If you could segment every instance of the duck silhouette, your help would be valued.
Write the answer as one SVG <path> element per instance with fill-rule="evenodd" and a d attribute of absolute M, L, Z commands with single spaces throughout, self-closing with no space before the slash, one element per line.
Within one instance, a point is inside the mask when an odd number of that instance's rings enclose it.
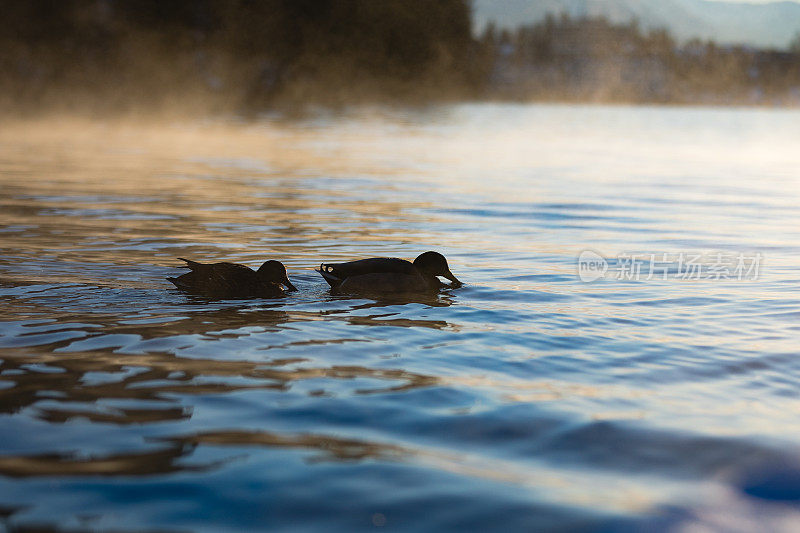
<path fill-rule="evenodd" d="M 190 271 L 176 278 L 166 278 L 178 288 L 187 292 L 217 299 L 266 298 L 277 298 L 285 295 L 287 291 L 296 291 L 296 287 L 290 282 L 284 265 L 280 261 L 273 260 L 265 261 L 256 272 L 245 265 L 225 262 L 206 264 L 182 258 L 177 258 L 185 262 Z"/>
<path fill-rule="evenodd" d="M 331 287 L 339 292 L 382 293 L 405 293 L 434 291 L 447 286 L 440 281 L 437 276 L 441 276 L 451 281 L 450 287 L 458 287 L 463 285 L 450 271 L 446 258 L 440 253 L 433 251 L 427 251 L 418 256 L 413 262 L 397 258 L 372 258 L 340 263 L 322 263 L 318 271 Z"/>

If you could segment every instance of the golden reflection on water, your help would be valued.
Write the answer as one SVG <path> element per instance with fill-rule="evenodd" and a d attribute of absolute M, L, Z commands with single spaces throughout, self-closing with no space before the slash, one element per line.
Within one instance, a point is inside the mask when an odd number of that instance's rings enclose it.
<path fill-rule="evenodd" d="M 52 401 L 68 405 L 72 402 L 94 403 L 114 399 L 132 399 L 146 401 L 170 402 L 171 392 L 186 395 L 222 394 L 239 390 L 267 389 L 286 390 L 296 381 L 325 378 L 344 380 L 363 378 L 398 383 L 385 387 L 355 389 L 357 394 L 373 394 L 435 386 L 439 378 L 412 373 L 397 369 L 379 369 L 355 366 L 336 365 L 328 367 L 300 366 L 296 368 L 280 369 L 304 363 L 304 359 L 293 359 L 256 362 L 177 357 L 169 354 L 151 353 L 131 355 L 99 352 L 44 354 L 39 353 L 27 354 L 25 350 L 11 349 L 4 352 L 3 371 L 2 412 L 13 413 L 37 403 L 48 390 L 58 394 Z M 42 417 L 53 420 L 68 420 L 74 416 L 123 424 L 139 423 L 151 419 L 170 420 L 176 418 L 176 410 L 158 407 L 149 412 L 144 410 L 101 412 L 49 408 Z M 86 378 L 98 373 L 107 375 L 107 379 L 97 384 Z M 186 411 L 181 411 L 180 418 L 184 417 Z M 245 378 L 236 381 L 229 378 Z"/>
<path fill-rule="evenodd" d="M 111 455 L 104 457 L 76 457 L 72 454 L 47 454 L 26 456 L 10 455 L 0 457 L 0 474 L 14 478 L 39 476 L 143 476 L 184 471 L 197 471 L 207 469 L 218 465 L 210 465 L 203 467 L 186 466 L 177 464 L 176 460 L 186 455 L 190 451 L 182 446 L 176 446 L 149 452 L 124 453 Z"/>
<path fill-rule="evenodd" d="M 391 222 L 410 217 L 408 211 L 429 203 L 403 195 L 397 198 L 391 180 L 370 183 L 370 190 L 349 191 L 353 177 L 340 184 L 333 177 L 351 176 L 352 169 L 336 157 L 322 156 L 297 144 L 309 145 L 307 134 L 287 128 L 210 125 L 198 127 L 131 125 L 104 127 L 95 123 L 66 123 L 51 125 L 14 124 L 0 132 L 0 163 L 11 162 L 3 165 L 2 224 L 26 229 L 4 234 L 4 247 L 26 257 L 44 257 L 82 261 L 127 264 L 152 261 L 154 255 L 169 258 L 185 255 L 250 262 L 270 255 L 290 262 L 306 255 L 295 250 L 299 243 L 318 242 L 317 252 L 342 239 L 378 244 L 401 234 L 404 227 Z M 14 165 L 21 157 L 29 163 L 24 169 Z M 338 259 L 333 246 L 331 259 Z"/>

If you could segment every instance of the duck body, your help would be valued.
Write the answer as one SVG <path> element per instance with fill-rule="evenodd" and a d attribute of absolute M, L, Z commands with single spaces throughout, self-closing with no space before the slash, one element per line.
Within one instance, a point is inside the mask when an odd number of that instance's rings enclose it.
<path fill-rule="evenodd" d="M 206 264 L 182 258 L 178 258 L 185 262 L 190 271 L 176 278 L 166 278 L 178 288 L 184 291 L 217 299 L 270 298 L 283 297 L 286 293 L 285 287 L 289 290 L 296 290 L 289 280 L 284 265 L 277 261 L 267 261 L 256 271 L 244 265 L 225 262 Z"/>
<path fill-rule="evenodd" d="M 379 293 L 404 293 L 434 291 L 446 286 L 436 277 L 441 275 L 452 281 L 453 288 L 462 285 L 450 271 L 445 258 L 436 252 L 425 252 L 412 262 L 397 258 L 372 258 L 340 263 L 322 263 L 318 271 L 336 292 Z"/>

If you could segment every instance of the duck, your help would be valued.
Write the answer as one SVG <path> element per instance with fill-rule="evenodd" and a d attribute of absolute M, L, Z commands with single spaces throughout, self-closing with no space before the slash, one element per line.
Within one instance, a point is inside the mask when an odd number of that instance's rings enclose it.
<path fill-rule="evenodd" d="M 183 258 L 177 258 L 187 264 L 183 267 L 190 268 L 189 272 L 175 278 L 170 277 L 166 278 L 178 288 L 187 292 L 222 299 L 259 298 L 275 298 L 284 296 L 287 291 L 296 291 L 297 289 L 289 280 L 285 267 L 280 261 L 270 260 L 265 262 L 255 271 L 244 265 L 226 262 L 206 264 Z"/>
<path fill-rule="evenodd" d="M 412 262 L 398 258 L 372 258 L 340 263 L 322 263 L 317 271 L 335 291 L 349 293 L 365 292 L 372 293 L 401 293 L 435 291 L 448 286 L 440 281 L 437 276 L 441 276 L 451 281 L 450 287 L 459 287 L 463 285 L 450 271 L 446 258 L 440 252 L 428 251 L 421 254 Z"/>

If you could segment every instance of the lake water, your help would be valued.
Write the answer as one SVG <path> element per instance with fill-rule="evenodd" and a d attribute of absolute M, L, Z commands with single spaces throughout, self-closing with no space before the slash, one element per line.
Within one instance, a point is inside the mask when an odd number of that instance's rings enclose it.
<path fill-rule="evenodd" d="M 55 120 L 6 123 L 0 131 L 0 518 L 5 526 L 130 531 L 368 530 L 795 531 L 800 527 L 800 112 L 783 110 L 496 105 L 482 104 L 407 111 L 361 110 L 294 121 L 279 120 L 154 123 Z M 387 300 L 334 296 L 313 268 L 321 262 L 376 256 L 414 257 L 429 248 L 443 252 L 465 286 L 436 295 Z M 282 259 L 299 291 L 282 300 L 207 301 L 180 293 L 164 279 L 180 273 L 178 257 L 259 265 L 266 259 Z M 587 249 L 606 260 L 606 274 L 586 283 L 578 274 L 578 257 Z M 683 266 L 691 259 L 702 266 L 694 278 Z"/>

